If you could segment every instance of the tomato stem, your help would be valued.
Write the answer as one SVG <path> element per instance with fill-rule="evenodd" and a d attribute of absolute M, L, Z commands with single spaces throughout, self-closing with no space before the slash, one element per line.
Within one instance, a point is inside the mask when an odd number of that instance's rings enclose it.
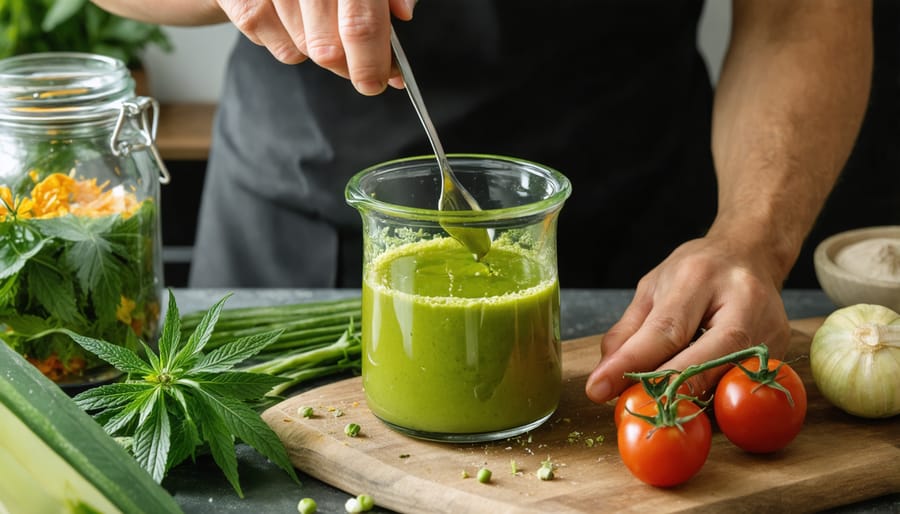
<path fill-rule="evenodd" d="M 677 393 L 679 387 L 692 377 L 714 368 L 728 364 L 736 364 L 755 381 L 759 382 L 761 386 L 768 386 L 783 391 L 793 406 L 793 401 L 789 392 L 775 381 L 780 365 L 774 370 L 768 370 L 768 347 L 763 343 L 700 364 L 690 365 L 680 372 L 674 369 L 636 373 L 626 373 L 625 377 L 641 380 L 645 390 L 656 401 L 658 414 L 654 417 L 637 416 L 656 426 L 677 426 L 690 420 L 677 417 L 677 402 L 684 400 L 688 400 L 700 403 L 703 411 L 709 402 L 700 402 L 697 397 Z M 741 362 L 755 356 L 760 360 L 759 371 L 753 372 L 740 365 Z M 669 380 L 672 375 L 676 375 L 674 379 Z"/>

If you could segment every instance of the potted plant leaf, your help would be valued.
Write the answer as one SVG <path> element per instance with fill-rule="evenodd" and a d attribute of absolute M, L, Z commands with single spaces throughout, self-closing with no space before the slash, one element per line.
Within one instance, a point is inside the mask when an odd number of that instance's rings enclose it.
<path fill-rule="evenodd" d="M 59 51 L 85 52 L 105 55 L 122 60 L 132 71 L 138 84 L 138 94 L 146 94 L 146 82 L 143 78 L 142 53 L 149 46 L 154 45 L 167 52 L 172 50 L 171 42 L 160 26 L 144 23 L 114 15 L 100 8 L 87 0 L 1 0 L 0 5 L 0 58 L 27 53 Z"/>

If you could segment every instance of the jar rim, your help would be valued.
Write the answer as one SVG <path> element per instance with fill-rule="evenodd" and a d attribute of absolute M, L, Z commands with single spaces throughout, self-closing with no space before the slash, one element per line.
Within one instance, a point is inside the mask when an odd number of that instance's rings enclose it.
<path fill-rule="evenodd" d="M 559 209 L 572 192 L 571 183 L 562 173 L 548 166 L 523 159 L 500 155 L 455 153 L 446 155 L 452 167 L 455 163 L 470 161 L 482 161 L 514 165 L 535 175 L 542 176 L 552 185 L 552 191 L 543 198 L 521 205 L 476 211 L 439 211 L 436 206 L 432 209 L 401 205 L 384 201 L 367 194 L 361 185 L 364 179 L 378 173 L 390 173 L 400 168 L 418 163 L 431 166 L 438 172 L 437 162 L 434 155 L 422 155 L 391 160 L 368 167 L 351 177 L 345 190 L 345 198 L 348 204 L 361 211 L 373 210 L 384 215 L 405 219 L 439 222 L 445 224 L 467 224 L 518 219 L 547 213 Z"/>
<path fill-rule="evenodd" d="M 29 125 L 64 124 L 112 120 L 118 115 L 122 101 L 134 95 L 134 81 L 125 63 L 118 59 L 102 55 L 78 52 L 42 52 L 15 56 L 0 60 L 0 123 Z"/>

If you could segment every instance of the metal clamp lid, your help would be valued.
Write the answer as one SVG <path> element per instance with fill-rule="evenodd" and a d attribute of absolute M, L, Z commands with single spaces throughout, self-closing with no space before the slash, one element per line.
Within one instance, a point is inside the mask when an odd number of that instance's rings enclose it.
<path fill-rule="evenodd" d="M 160 175 L 159 184 L 168 184 L 172 178 L 155 144 L 160 109 L 158 101 L 152 98 L 142 96 L 123 102 L 110 139 L 110 149 L 115 156 L 128 156 L 131 152 L 146 150 L 150 152 L 159 169 Z M 123 127 L 127 119 L 139 116 L 139 133 L 143 141 L 136 143 L 120 138 Z"/>

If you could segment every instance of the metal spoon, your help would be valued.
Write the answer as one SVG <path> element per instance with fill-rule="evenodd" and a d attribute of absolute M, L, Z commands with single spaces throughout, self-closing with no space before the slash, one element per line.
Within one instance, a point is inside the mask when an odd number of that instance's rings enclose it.
<path fill-rule="evenodd" d="M 410 65 L 394 30 L 391 27 L 391 45 L 407 91 L 414 107 L 423 125 L 436 157 L 442 177 L 442 184 L 438 207 L 438 211 L 451 210 L 468 210 L 477 211 L 481 210 L 477 202 L 472 196 L 458 181 L 451 168 L 432 121 L 428 113 L 412 72 Z M 441 225 L 454 238 L 470 250 L 478 261 L 487 254 L 491 246 L 491 240 L 487 229 L 456 227 L 450 227 Z"/>

